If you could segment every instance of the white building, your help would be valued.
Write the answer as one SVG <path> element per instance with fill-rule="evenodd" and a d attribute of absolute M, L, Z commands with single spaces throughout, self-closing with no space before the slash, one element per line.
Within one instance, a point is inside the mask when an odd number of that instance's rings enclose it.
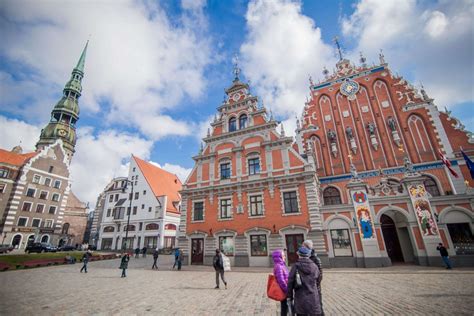
<path fill-rule="evenodd" d="M 179 223 L 181 197 L 180 199 L 181 182 L 177 176 L 132 155 L 128 178 L 116 178 L 108 185 L 103 193 L 104 197 L 103 209 L 100 219 L 99 230 L 98 249 L 107 250 L 113 250 L 141 248 L 145 246 L 149 249 L 162 248 L 171 248 L 175 246 L 176 230 Z M 128 238 L 126 238 L 128 217 L 130 217 L 128 228 Z"/>

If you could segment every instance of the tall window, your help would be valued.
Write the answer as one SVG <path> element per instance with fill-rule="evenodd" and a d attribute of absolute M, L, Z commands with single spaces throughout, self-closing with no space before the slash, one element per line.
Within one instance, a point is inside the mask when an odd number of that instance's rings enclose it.
<path fill-rule="evenodd" d="M 132 215 L 136 215 L 137 213 L 137 206 L 134 206 L 133 209 Z"/>
<path fill-rule="evenodd" d="M 199 221 L 204 220 L 203 214 L 204 208 L 204 202 L 196 202 L 194 203 L 194 207 L 193 220 L 195 221 Z"/>
<path fill-rule="evenodd" d="M 424 181 L 424 185 L 427 191 L 433 196 L 440 196 L 440 192 L 435 180 L 429 177 Z"/>
<path fill-rule="evenodd" d="M 45 228 L 46 227 L 47 228 L 51 228 L 53 225 L 53 220 L 46 220 Z"/>
<path fill-rule="evenodd" d="M 251 249 L 251 256 L 267 256 L 267 244 L 266 235 L 252 235 L 251 237 L 250 235 Z"/>
<path fill-rule="evenodd" d="M 62 234 L 66 234 L 67 236 L 68 232 L 70 225 L 69 223 L 65 223 L 62 228 Z"/>
<path fill-rule="evenodd" d="M 242 129 L 247 127 L 247 123 L 248 119 L 246 114 L 244 114 L 240 116 L 239 121 L 239 128 Z"/>
<path fill-rule="evenodd" d="M 227 163 L 221 163 L 220 166 L 220 173 L 221 179 L 229 179 L 231 176 L 231 169 L 230 162 L 225 162 Z"/>
<path fill-rule="evenodd" d="M 341 197 L 339 192 L 340 191 L 333 187 L 327 187 L 323 192 L 324 205 L 335 205 L 342 204 Z"/>
<path fill-rule="evenodd" d="M 23 227 L 27 225 L 27 218 L 19 218 L 18 222 L 18 226 L 19 226 Z"/>
<path fill-rule="evenodd" d="M 251 175 L 258 174 L 260 171 L 260 166 L 259 161 L 260 161 L 258 157 L 254 158 L 252 158 L 248 160 L 249 175 Z"/>
<path fill-rule="evenodd" d="M 106 217 L 110 217 L 111 215 L 111 211 L 113 211 L 109 208 L 110 209 L 107 209 Z"/>
<path fill-rule="evenodd" d="M 284 208 L 285 213 L 298 213 L 298 206 L 297 195 L 296 191 L 292 191 L 290 192 L 284 192 L 283 194 Z"/>
<path fill-rule="evenodd" d="M 33 219 L 32 223 L 32 227 L 40 227 L 40 224 L 41 220 L 39 219 Z"/>
<path fill-rule="evenodd" d="M 35 183 L 40 183 L 41 179 L 41 176 L 37 175 L 34 175 L 32 182 Z"/>
<path fill-rule="evenodd" d="M 135 199 L 136 201 L 139 197 L 139 192 L 135 192 Z"/>
<path fill-rule="evenodd" d="M 56 206 L 50 206 L 48 212 L 50 214 L 55 214 L 56 210 Z"/>
<path fill-rule="evenodd" d="M 26 194 L 28 197 L 34 197 L 36 190 L 32 188 L 28 188 Z"/>
<path fill-rule="evenodd" d="M 112 195 L 110 195 L 109 198 L 109 202 L 113 202 L 113 200 L 114 196 Z"/>
<path fill-rule="evenodd" d="M 45 205 L 43 204 L 37 204 L 36 208 L 36 212 L 39 213 L 43 213 Z"/>
<path fill-rule="evenodd" d="M 250 201 L 250 216 L 259 216 L 263 215 L 263 209 L 262 200 L 262 196 L 260 195 L 254 195 L 256 196 L 251 196 L 249 197 Z"/>
<path fill-rule="evenodd" d="M 220 218 L 222 219 L 231 218 L 231 199 L 224 199 L 220 200 Z"/>
<path fill-rule="evenodd" d="M 55 192 L 52 196 L 52 201 L 56 201 L 55 202 L 59 201 L 59 199 L 60 195 L 56 193 Z"/>
<path fill-rule="evenodd" d="M 59 189 L 61 185 L 61 181 L 59 180 L 55 180 L 54 183 L 54 188 Z"/>
<path fill-rule="evenodd" d="M 28 211 L 28 213 L 31 209 L 32 205 L 32 203 L 28 202 L 24 202 L 22 207 L 22 211 Z"/>
<path fill-rule="evenodd" d="M 46 200 L 48 196 L 48 192 L 46 191 L 41 191 L 40 194 L 39 198 L 45 200 Z"/>
<path fill-rule="evenodd" d="M 49 178 L 45 178 L 44 185 L 49 187 L 51 184 L 51 179 Z"/>
<path fill-rule="evenodd" d="M 0 193 L 4 193 L 6 186 L 6 184 L 4 183 L 0 183 Z"/>
<path fill-rule="evenodd" d="M 237 121 L 235 117 L 232 117 L 229 121 L 229 132 L 232 132 L 237 130 Z"/>
<path fill-rule="evenodd" d="M 7 178 L 8 174 L 8 169 L 0 169 L 0 178 Z"/>
<path fill-rule="evenodd" d="M 219 237 L 219 248 L 224 255 L 229 256 L 233 256 L 234 254 L 234 242 L 233 237 L 227 236 L 222 236 L 224 237 Z"/>

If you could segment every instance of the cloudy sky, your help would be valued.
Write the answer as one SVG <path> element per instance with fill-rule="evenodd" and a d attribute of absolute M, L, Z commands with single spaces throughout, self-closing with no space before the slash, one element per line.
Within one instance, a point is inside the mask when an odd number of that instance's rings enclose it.
<path fill-rule="evenodd" d="M 73 189 L 80 198 L 93 204 L 97 196 L 112 177 L 126 174 L 131 153 L 154 162 L 185 179 L 194 164 L 191 157 L 198 152 L 200 138 L 205 135 L 210 120 L 223 99 L 225 89 L 232 81 L 232 58 L 236 53 L 239 57 L 243 80 L 251 82 L 252 90 L 285 126 L 287 133 L 291 133 L 295 126 L 294 117 L 301 112 L 308 93 L 308 76 L 320 81 L 323 67 L 333 69 L 336 59 L 332 37 L 339 36 L 345 56 L 356 62 L 361 51 L 370 62 L 376 62 L 378 53 L 382 48 L 391 70 L 403 76 L 416 86 L 423 84 L 440 109 L 449 108 L 470 130 L 474 130 L 473 26 L 474 16 L 474 1 L 462 0 L 417 1 L 413 0 L 305 1 L 220 1 L 216 0 L 148 1 L 66 1 L 58 0 L 38 1 L 2 0 L 0 7 L 0 148 L 10 149 L 21 142 L 25 150 L 33 150 L 41 129 L 48 122 L 51 109 L 61 96 L 63 88 L 86 42 L 90 38 L 85 70 L 76 153 L 72 162 Z"/>

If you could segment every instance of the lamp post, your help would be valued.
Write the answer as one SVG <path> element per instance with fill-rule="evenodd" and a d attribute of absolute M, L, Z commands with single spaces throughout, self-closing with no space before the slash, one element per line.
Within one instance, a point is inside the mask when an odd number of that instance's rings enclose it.
<path fill-rule="evenodd" d="M 125 250 L 125 244 L 126 243 L 128 242 L 128 233 L 130 220 L 130 216 L 132 211 L 132 202 L 134 190 L 134 186 L 133 181 L 127 180 L 124 181 L 126 181 L 126 185 L 122 188 L 122 192 L 125 192 L 129 183 L 131 184 L 131 194 L 129 197 L 129 207 L 127 220 L 126 233 L 125 238 L 125 243 L 124 243 L 122 243 L 122 250 Z"/>

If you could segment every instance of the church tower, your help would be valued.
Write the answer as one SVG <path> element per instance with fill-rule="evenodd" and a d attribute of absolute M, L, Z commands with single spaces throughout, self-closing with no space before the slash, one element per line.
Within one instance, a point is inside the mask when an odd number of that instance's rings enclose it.
<path fill-rule="evenodd" d="M 70 162 L 75 151 L 76 137 L 76 123 L 79 118 L 79 109 L 78 100 L 81 95 L 82 89 L 81 82 L 84 75 L 84 67 L 88 44 L 88 41 L 83 50 L 79 60 L 76 66 L 73 70 L 70 79 L 66 84 L 64 88 L 62 97 L 52 110 L 50 122 L 46 126 L 41 132 L 40 138 L 35 147 L 38 151 L 53 143 L 58 139 L 62 139 L 64 149 Z"/>

